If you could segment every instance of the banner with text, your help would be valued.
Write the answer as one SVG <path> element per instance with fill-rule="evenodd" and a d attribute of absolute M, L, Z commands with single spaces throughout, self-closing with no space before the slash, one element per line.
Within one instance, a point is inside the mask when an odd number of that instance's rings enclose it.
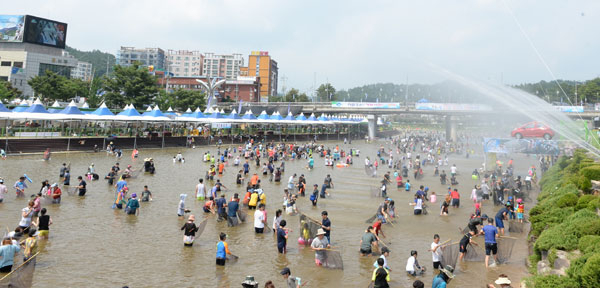
<path fill-rule="evenodd" d="M 447 111 L 490 111 L 493 109 L 489 106 L 480 104 L 474 104 L 452 103 L 415 103 L 415 110 L 424 110 Z"/>
<path fill-rule="evenodd" d="M 400 109 L 401 107 L 400 103 L 386 102 L 346 102 L 332 101 L 331 103 L 331 107 L 336 108 L 361 108 L 382 109 Z"/>

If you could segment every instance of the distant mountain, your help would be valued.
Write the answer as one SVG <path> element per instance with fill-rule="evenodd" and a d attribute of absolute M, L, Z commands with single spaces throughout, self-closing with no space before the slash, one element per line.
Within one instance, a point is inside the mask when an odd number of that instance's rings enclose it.
<path fill-rule="evenodd" d="M 81 51 L 71 47 L 66 46 L 65 50 L 80 61 L 92 63 L 95 73 L 94 77 L 98 77 L 102 76 L 106 74 L 107 66 L 107 59 L 108 61 L 108 69 L 109 73 L 111 73 L 116 62 L 116 58 L 113 54 L 103 52 L 99 50 L 87 51 Z"/>

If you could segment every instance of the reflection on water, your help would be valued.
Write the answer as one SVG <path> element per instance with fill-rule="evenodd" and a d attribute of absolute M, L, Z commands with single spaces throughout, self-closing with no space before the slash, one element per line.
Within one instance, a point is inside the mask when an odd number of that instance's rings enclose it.
<path fill-rule="evenodd" d="M 41 252 L 34 280 L 35 287 L 80 287 L 94 283 L 95 287 L 145 286 L 164 287 L 239 287 L 246 275 L 254 275 L 261 285 L 272 279 L 277 287 L 285 286 L 279 271 L 285 266 L 291 267 L 292 274 L 310 282 L 306 287 L 329 287 L 342 284 L 346 287 L 368 286 L 376 257 L 361 257 L 358 252 L 360 239 L 366 227 L 365 220 L 373 215 L 381 199 L 371 197 L 370 187 L 376 187 L 387 168 L 380 166 L 377 178 L 366 177 L 362 160 L 366 156 L 374 157 L 377 146 L 356 143 L 351 146 L 361 150 L 361 156 L 351 168 L 325 168 L 321 158 L 315 158 L 315 170 L 306 171 L 306 161 L 288 161 L 281 183 L 270 182 L 259 172 L 267 198 L 268 223 L 270 228 L 276 210 L 281 208 L 283 191 L 291 173 L 306 174 L 308 187 L 322 183 L 327 173 L 331 175 L 335 184 L 329 199 L 319 199 L 318 207 L 312 207 L 307 197 L 298 199 L 298 208 L 312 218 L 320 219 L 320 211 L 327 210 L 332 223 L 332 243 L 343 251 L 344 271 L 315 268 L 313 251 L 308 247 L 298 246 L 299 228 L 297 216 L 284 216 L 292 230 L 288 242 L 288 255 L 278 255 L 274 233 L 255 235 L 251 216 L 245 224 L 228 228 L 226 222 L 216 222 L 212 214 L 203 235 L 197 237 L 193 247 L 183 247 L 180 228 L 186 220 L 176 217 L 179 193 L 187 193 L 186 208 L 190 209 L 200 224 L 203 217 L 202 204 L 193 198 L 195 185 L 209 167 L 200 160 L 207 148 L 184 150 L 185 164 L 171 162 L 178 150 L 141 150 L 139 159 L 121 158 L 121 166 L 141 167 L 143 157 L 154 157 L 158 174 L 141 176 L 128 182 L 131 191 L 140 194 L 146 184 L 153 193 L 154 202 L 142 203 L 139 217 L 124 214 L 122 210 L 113 210 L 114 190 L 102 180 L 89 183 L 85 198 L 64 194 L 61 205 L 45 205 L 54 222 L 48 243 L 41 243 Z M 468 198 L 474 183 L 467 174 L 483 162 L 481 157 L 472 156 L 468 159 L 456 155 L 450 157 L 450 165 L 456 163 L 462 173 L 459 177 L 462 205 L 460 209 L 451 209 L 448 217 L 439 217 L 439 203 L 429 205 L 429 215 L 415 217 L 409 204 L 413 194 L 390 189 L 388 195 L 394 198 L 399 216 L 395 225 L 383 227 L 391 253 L 388 260 L 392 270 L 392 287 L 408 287 L 416 278 L 407 276 L 404 269 L 410 250 L 418 250 L 420 264 L 428 268 L 427 274 L 418 278 L 430 286 L 433 277 L 431 255 L 427 250 L 436 232 L 443 240 L 460 241 L 459 227 L 464 227 L 473 209 Z M 0 173 L 9 188 L 25 172 L 35 181 L 25 193 L 29 195 L 38 192 L 42 180 L 49 179 L 51 183 L 58 182 L 58 171 L 62 162 L 71 163 L 72 180 L 85 173 L 89 164 L 93 162 L 102 179 L 117 159 L 101 152 L 65 155 L 55 154 L 50 162 L 42 161 L 40 156 L 12 157 L 0 163 Z M 451 282 L 450 287 L 482 285 L 491 282 L 501 273 L 507 273 L 516 284 L 526 273 L 524 261 L 528 251 L 523 235 L 512 235 L 519 238 L 510 263 L 486 270 L 483 263 L 461 263 L 456 271 L 457 277 Z M 26 199 L 16 199 L 11 187 L 4 203 L 0 205 L 1 225 L 14 229 L 19 221 L 19 211 L 26 206 Z M 230 250 L 241 259 L 236 263 L 222 267 L 215 266 L 216 245 L 220 231 L 227 233 Z M 425 166 L 425 178 L 413 182 L 413 187 L 424 184 L 441 196 L 446 190 L 433 175 L 433 166 Z M 227 199 L 237 192 L 241 195 L 244 188 L 235 184 L 236 167 L 229 166 L 221 180 L 228 188 Z M 515 157 L 516 171 L 522 175 L 536 159 Z M 483 212 L 493 216 L 497 209 L 486 203 Z M 350 146 L 330 141 L 348 150 Z M 210 147 L 211 154 L 216 153 L 216 147 Z M 479 236 L 478 242 L 483 246 L 483 239 Z"/>

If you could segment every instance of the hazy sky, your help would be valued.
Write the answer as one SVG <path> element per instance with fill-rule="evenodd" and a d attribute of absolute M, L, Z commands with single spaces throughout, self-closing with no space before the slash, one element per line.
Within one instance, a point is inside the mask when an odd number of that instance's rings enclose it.
<path fill-rule="evenodd" d="M 577 80 L 591 79 L 600 75 L 600 1 L 526 1 L 522 0 L 400 1 L 225 1 L 211 0 L 159 1 L 155 0 L 133 1 L 113 0 L 91 1 L 72 0 L 34 1 L 23 0 L 4 5 L 1 14 L 29 14 L 68 23 L 67 45 L 84 50 L 98 49 L 115 54 L 120 46 L 153 47 L 194 50 L 204 52 L 249 54 L 252 50 L 267 50 L 279 64 L 280 86 L 295 87 L 305 91 L 310 90 L 316 77 L 317 85 L 328 80 L 339 89 L 380 82 L 405 83 L 407 76 L 409 82 L 430 83 L 443 80 L 435 66 L 471 77 L 510 84 L 553 79 L 518 26 L 518 21 L 557 78 Z"/>

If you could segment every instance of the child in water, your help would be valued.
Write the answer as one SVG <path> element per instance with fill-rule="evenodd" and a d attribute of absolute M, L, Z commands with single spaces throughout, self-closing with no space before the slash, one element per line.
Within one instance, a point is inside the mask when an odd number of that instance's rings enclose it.
<path fill-rule="evenodd" d="M 191 212 L 189 211 L 191 210 L 185 209 L 185 200 L 187 196 L 187 194 L 180 194 L 180 202 L 179 202 L 177 215 L 180 217 L 183 217 L 185 213 Z"/>

